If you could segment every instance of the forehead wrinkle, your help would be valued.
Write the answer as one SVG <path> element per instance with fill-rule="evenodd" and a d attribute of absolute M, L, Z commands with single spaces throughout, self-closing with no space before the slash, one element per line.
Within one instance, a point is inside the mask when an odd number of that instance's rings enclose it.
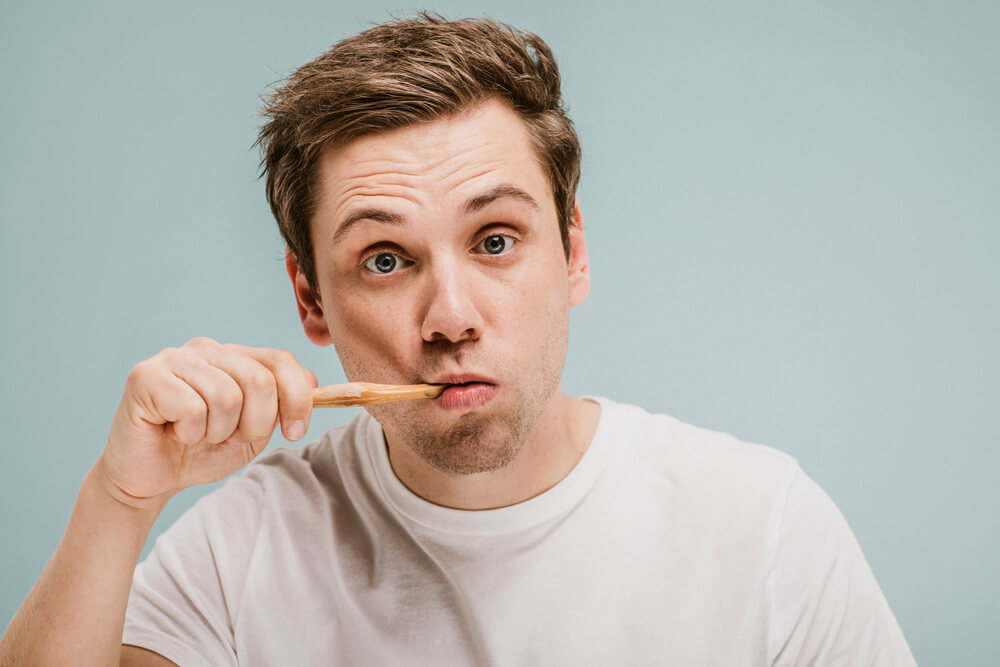
<path fill-rule="evenodd" d="M 418 186 L 399 181 L 386 183 L 370 183 L 364 178 L 349 178 L 344 188 L 337 192 L 332 201 L 334 211 L 338 211 L 351 204 L 351 200 L 373 197 L 384 197 L 401 198 L 417 204 L 420 203 L 422 192 Z"/>
<path fill-rule="evenodd" d="M 464 163 L 455 165 L 445 173 L 423 173 L 411 174 L 397 170 L 390 172 L 374 172 L 350 177 L 344 187 L 335 197 L 335 210 L 339 211 L 351 206 L 352 200 L 375 196 L 400 197 L 420 206 L 425 203 L 426 196 L 433 191 L 443 189 L 453 191 L 478 180 L 496 174 L 503 183 L 517 180 L 503 173 L 506 162 L 499 160 L 490 160 L 487 164 L 480 163 L 472 164 Z M 376 177 L 392 177 L 388 180 L 370 181 Z M 449 159 L 443 159 L 438 164 L 439 170 Z"/>
<path fill-rule="evenodd" d="M 370 157 L 356 161 L 351 167 L 352 173 L 346 177 L 349 179 L 358 178 L 368 178 L 386 176 L 414 177 L 421 175 L 420 160 L 403 158 L 399 155 L 381 157 L 377 156 Z"/>
<path fill-rule="evenodd" d="M 470 189 L 478 189 L 475 184 L 482 180 L 487 179 L 486 188 L 502 183 L 513 183 L 521 180 L 516 173 L 511 173 L 509 167 L 515 161 L 492 156 L 487 159 L 479 159 L 448 165 L 448 160 L 442 160 L 439 164 L 439 169 L 448 168 L 444 173 L 427 174 L 435 188 L 443 195 L 442 200 L 451 202 L 448 206 L 453 206 L 467 213 L 464 205 Z M 461 201 L 452 201 L 458 197 Z"/>
<path fill-rule="evenodd" d="M 499 141 L 485 140 L 450 152 L 428 166 L 427 172 L 443 172 L 438 176 L 438 180 L 445 180 L 468 168 L 478 168 L 486 171 L 495 170 L 513 162 L 508 150 L 509 146 Z"/>
<path fill-rule="evenodd" d="M 523 149 L 533 158 L 537 158 L 535 151 L 522 134 L 479 134 L 465 133 L 459 136 L 449 132 L 418 136 L 409 135 L 376 136 L 327 155 L 324 164 L 327 180 L 332 223 L 341 225 L 355 211 L 370 208 L 393 214 L 403 214 L 400 208 L 391 204 L 392 198 L 400 198 L 403 210 L 412 204 L 420 209 L 442 205 L 465 211 L 469 195 L 479 195 L 483 191 L 501 184 L 512 184 L 531 193 L 530 183 L 525 183 L 520 169 L 510 169 L 524 162 Z M 478 182 L 492 176 L 479 192 L 470 192 Z M 364 201 L 371 197 L 385 197 L 389 203 Z"/>
<path fill-rule="evenodd" d="M 349 151 L 345 153 L 331 152 L 326 155 L 321 167 L 322 179 L 328 186 L 332 185 L 336 200 L 340 200 L 349 193 L 361 187 L 375 188 L 387 185 L 416 188 L 409 181 L 420 176 L 418 168 L 414 165 L 411 172 L 406 169 L 408 165 L 397 156 L 391 157 L 362 157 L 354 161 L 352 153 Z"/>
<path fill-rule="evenodd" d="M 375 197 L 402 199 L 419 206 L 422 196 L 420 188 L 397 182 L 389 184 L 374 184 L 366 182 L 364 178 L 354 177 L 340 182 L 343 187 L 329 197 L 328 206 L 331 221 L 335 226 L 326 238 L 324 244 L 329 247 L 337 245 L 343 240 L 348 229 L 362 220 L 354 219 L 357 213 L 368 211 L 372 213 L 366 217 L 385 224 L 397 224 L 405 221 L 406 216 L 400 209 L 400 205 L 385 205 L 378 203 L 373 204 L 366 200 Z"/>
<path fill-rule="evenodd" d="M 413 179 L 431 179 L 435 184 L 454 179 L 465 168 L 485 170 L 501 168 L 522 161 L 519 148 L 525 148 L 534 156 L 534 151 L 520 132 L 513 136 L 506 134 L 487 134 L 464 131 L 457 135 L 444 124 L 441 131 L 428 134 L 394 133 L 363 138 L 339 151 L 328 153 L 335 165 L 349 168 L 344 179 L 385 179 L 388 183 L 403 182 Z M 460 182 L 472 177 L 460 177 Z"/>
<path fill-rule="evenodd" d="M 516 156 L 511 154 L 510 144 L 492 136 L 472 136 L 459 139 L 451 137 L 446 141 L 432 141 L 396 151 L 384 157 L 374 157 L 359 163 L 359 167 L 371 163 L 391 165 L 391 171 L 400 176 L 422 179 L 431 179 L 435 183 L 451 180 L 464 169 L 475 168 L 487 170 L 501 168 L 505 165 L 516 162 Z M 376 177 L 382 174 L 380 169 L 366 176 Z"/>

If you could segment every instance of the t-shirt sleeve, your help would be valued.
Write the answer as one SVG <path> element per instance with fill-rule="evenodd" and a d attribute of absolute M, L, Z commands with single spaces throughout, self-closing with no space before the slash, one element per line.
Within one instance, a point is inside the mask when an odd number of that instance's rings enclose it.
<path fill-rule="evenodd" d="M 259 530 L 262 489 L 258 481 L 246 475 L 230 479 L 222 488 L 202 498 L 158 538 L 148 557 L 135 569 L 123 633 L 123 643 L 153 650 L 181 666 L 212 667 L 237 664 L 233 626 L 238 613 L 249 563 Z"/>
<path fill-rule="evenodd" d="M 900 628 L 846 520 L 826 493 L 796 465 L 782 516 L 771 582 L 771 592 L 774 615 L 771 638 L 771 664 L 775 666 L 810 665 L 841 665 L 908 666 L 916 664 Z"/>

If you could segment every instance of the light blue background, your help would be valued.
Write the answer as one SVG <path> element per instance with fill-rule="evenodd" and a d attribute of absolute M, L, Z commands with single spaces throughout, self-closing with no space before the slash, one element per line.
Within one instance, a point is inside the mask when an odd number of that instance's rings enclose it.
<path fill-rule="evenodd" d="M 574 312 L 565 386 L 570 393 L 604 395 L 788 451 L 829 492 L 847 517 L 921 665 L 1000 665 L 998 417 L 1000 410 L 1000 4 L 985 2 L 570 3 L 514 2 L 429 4 L 451 17 L 488 14 L 537 32 L 551 44 L 563 68 L 565 91 L 585 149 L 582 198 L 593 271 L 592 296 Z M 4 2 L 0 22 L 0 214 L 2 222 L 2 422 L 0 623 L 7 624 L 58 543 L 81 480 L 102 449 L 126 374 L 134 363 L 196 335 L 290 350 L 326 384 L 343 380 L 333 351 L 313 347 L 302 334 L 281 259 L 283 249 L 264 199 L 253 144 L 260 98 L 267 86 L 337 41 L 400 8 L 369 3 Z M 158 533 L 209 488 L 197 488 L 175 498 L 155 528 Z M 349 411 L 317 413 L 309 436 L 349 419 Z"/>

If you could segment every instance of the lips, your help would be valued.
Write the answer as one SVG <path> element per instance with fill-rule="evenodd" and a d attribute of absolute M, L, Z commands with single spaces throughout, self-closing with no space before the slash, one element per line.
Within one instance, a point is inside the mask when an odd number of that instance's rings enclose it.
<path fill-rule="evenodd" d="M 467 411 L 478 409 L 491 400 L 498 392 L 499 388 L 493 379 L 483 376 L 466 374 L 445 376 L 432 380 L 431 384 L 445 384 L 449 386 L 432 402 L 437 406 L 449 410 Z"/>

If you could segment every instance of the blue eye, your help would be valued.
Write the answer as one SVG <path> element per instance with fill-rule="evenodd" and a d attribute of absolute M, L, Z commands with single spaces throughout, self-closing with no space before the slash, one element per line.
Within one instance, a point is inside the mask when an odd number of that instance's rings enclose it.
<path fill-rule="evenodd" d="M 367 259 L 364 264 L 367 269 L 373 272 L 385 274 L 393 272 L 396 268 L 402 264 L 401 258 L 394 253 L 385 252 L 381 252 Z"/>
<path fill-rule="evenodd" d="M 494 234 L 486 237 L 476 246 L 484 252 L 493 255 L 499 255 L 509 251 L 513 246 L 515 242 L 514 238 L 510 236 L 501 234 Z"/>

